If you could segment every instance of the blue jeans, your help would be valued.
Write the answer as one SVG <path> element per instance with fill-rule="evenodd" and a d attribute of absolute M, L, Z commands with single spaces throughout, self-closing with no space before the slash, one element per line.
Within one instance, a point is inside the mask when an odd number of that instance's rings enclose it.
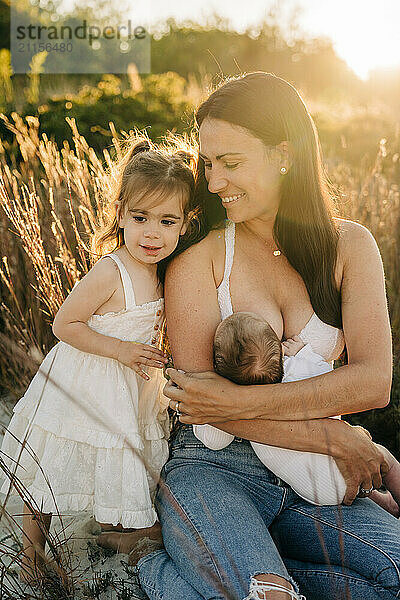
<path fill-rule="evenodd" d="M 141 585 L 151 600 L 241 600 L 248 595 L 251 577 L 260 573 L 276 574 L 287 580 L 309 600 L 392 600 L 400 597 L 400 522 L 369 499 L 357 499 L 350 508 L 345 505 L 317 507 L 306 502 L 261 463 L 247 441 L 236 438 L 227 448 L 217 451 L 207 449 L 193 434 L 192 426 L 182 426 L 172 440 L 171 455 L 162 472 L 162 478 L 156 498 L 156 507 L 162 527 L 165 548 L 143 557 L 137 565 Z"/>

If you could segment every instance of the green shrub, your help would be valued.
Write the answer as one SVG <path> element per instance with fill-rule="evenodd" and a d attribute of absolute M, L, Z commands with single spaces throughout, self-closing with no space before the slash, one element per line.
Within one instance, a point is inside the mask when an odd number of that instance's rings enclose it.
<path fill-rule="evenodd" d="M 105 146 L 111 145 L 112 134 L 108 128 L 111 120 L 117 130 L 146 129 L 149 137 L 155 140 L 166 134 L 167 130 L 181 132 L 187 129 L 191 122 L 193 107 L 185 97 L 185 80 L 175 73 L 168 72 L 158 75 L 150 75 L 141 79 L 141 87 L 139 91 L 128 86 L 124 89 L 120 78 L 114 75 L 104 75 L 96 86 L 84 85 L 78 93 L 50 99 L 43 105 L 26 104 L 20 116 L 37 115 L 40 120 L 40 133 L 44 132 L 61 147 L 65 139 L 72 143 L 71 129 L 66 121 L 66 117 L 73 118 L 79 123 L 80 133 L 97 152 L 101 153 Z M 2 125 L 0 131 L 1 138 L 12 141 L 13 135 Z"/>

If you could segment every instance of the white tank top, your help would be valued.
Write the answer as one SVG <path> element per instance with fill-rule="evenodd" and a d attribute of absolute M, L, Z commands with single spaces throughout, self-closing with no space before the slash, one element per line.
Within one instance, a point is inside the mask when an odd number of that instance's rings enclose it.
<path fill-rule="evenodd" d="M 343 350 L 345 341 L 342 329 L 336 328 L 322 321 L 314 312 L 305 326 L 298 335 L 305 344 L 310 344 L 313 351 L 321 356 L 327 361 L 335 360 L 339 356 Z M 235 244 L 235 223 L 231 221 L 227 220 L 225 230 L 225 264 L 223 280 L 217 289 L 218 302 L 222 319 L 230 316 L 233 312 L 230 290 L 230 276 L 233 263 Z"/>

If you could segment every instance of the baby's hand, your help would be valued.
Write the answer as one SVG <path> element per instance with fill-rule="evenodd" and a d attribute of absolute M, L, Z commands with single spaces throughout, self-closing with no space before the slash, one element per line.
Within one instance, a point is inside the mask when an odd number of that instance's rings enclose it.
<path fill-rule="evenodd" d="M 163 368 L 168 359 L 167 359 L 162 351 L 152 346 L 136 342 L 121 341 L 117 357 L 118 361 L 132 369 L 145 380 L 149 380 L 150 378 L 142 368 L 144 366 L 150 367 Z"/>
<path fill-rule="evenodd" d="M 285 356 L 295 356 L 305 345 L 299 336 L 295 336 L 292 338 L 290 338 L 283 342 L 282 345 L 283 351 Z"/>

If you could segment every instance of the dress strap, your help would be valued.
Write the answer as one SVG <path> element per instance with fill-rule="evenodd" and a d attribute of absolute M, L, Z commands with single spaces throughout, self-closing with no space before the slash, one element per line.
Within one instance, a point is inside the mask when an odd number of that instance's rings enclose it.
<path fill-rule="evenodd" d="M 111 253 L 104 256 L 105 257 L 110 257 L 115 262 L 119 269 L 124 291 L 125 301 L 125 309 L 128 310 L 136 306 L 135 296 L 132 281 L 130 276 L 125 266 L 119 257 L 115 253 Z"/>

